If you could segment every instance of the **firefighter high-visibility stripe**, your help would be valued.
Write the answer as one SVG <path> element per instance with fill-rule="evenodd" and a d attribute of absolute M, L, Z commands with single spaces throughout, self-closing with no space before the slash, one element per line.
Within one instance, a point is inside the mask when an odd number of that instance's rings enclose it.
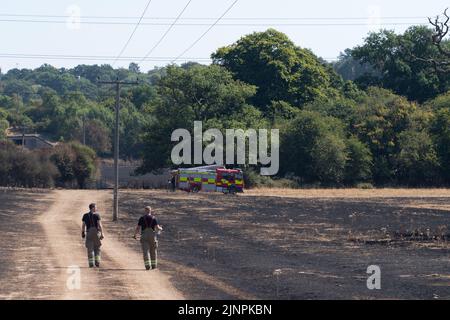
<path fill-rule="evenodd" d="M 95 256 L 95 261 L 100 262 L 101 258 L 101 256 Z"/>

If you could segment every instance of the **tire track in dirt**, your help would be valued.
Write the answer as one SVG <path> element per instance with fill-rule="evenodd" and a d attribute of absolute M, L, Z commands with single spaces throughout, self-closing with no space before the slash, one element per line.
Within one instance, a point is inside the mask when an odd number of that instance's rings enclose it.
<path fill-rule="evenodd" d="M 102 246 L 102 267 L 98 269 L 89 269 L 87 265 L 86 250 L 80 235 L 81 216 L 91 202 L 96 202 L 101 212 L 108 208 L 107 204 L 112 195 L 107 191 L 79 191 L 59 190 L 54 192 L 55 198 L 54 204 L 44 213 L 38 219 L 46 235 L 47 244 L 57 262 L 55 278 L 58 298 L 65 299 L 183 299 L 183 295 L 172 286 L 167 276 L 159 270 L 151 271 L 144 270 L 141 255 L 123 244 L 114 234 L 109 235 L 107 227 L 105 227 L 105 239 Z M 71 266 L 80 266 L 81 274 L 81 290 L 70 290 L 66 285 L 69 274 L 67 269 Z M 101 215 L 105 221 L 105 214 Z"/>

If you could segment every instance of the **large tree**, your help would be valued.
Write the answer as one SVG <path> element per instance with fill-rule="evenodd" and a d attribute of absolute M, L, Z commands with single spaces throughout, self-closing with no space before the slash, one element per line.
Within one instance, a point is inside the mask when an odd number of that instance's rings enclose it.
<path fill-rule="evenodd" d="M 437 68 L 431 61 L 441 58 L 441 52 L 433 41 L 433 30 L 423 26 L 413 26 L 401 34 L 397 34 L 393 31 L 385 30 L 370 34 L 363 45 L 355 47 L 351 52 L 351 56 L 362 64 L 368 64 L 374 69 L 357 78 L 356 82 L 365 88 L 369 86 L 377 85 L 391 90 L 412 100 L 422 102 L 434 97 L 441 93 L 446 92 L 450 87 L 450 75 Z M 449 47 L 448 41 L 442 41 L 441 46 Z"/>
<path fill-rule="evenodd" d="M 434 112 L 434 116 L 431 127 L 431 132 L 437 151 L 441 167 L 441 175 L 449 185 L 450 183 L 450 91 L 447 93 L 439 96 L 435 99 L 429 102 L 428 104 Z"/>
<path fill-rule="evenodd" d="M 415 183 L 410 175 L 411 163 L 420 164 L 428 163 L 435 165 L 435 149 L 429 138 L 428 133 L 433 113 L 427 108 L 421 108 L 418 104 L 410 102 L 405 98 L 384 89 L 370 87 L 367 92 L 358 102 L 358 106 L 354 113 L 351 123 L 350 131 L 369 147 L 374 159 L 373 173 L 375 184 L 393 184 L 398 182 Z M 432 175 L 424 172 L 416 173 L 432 179 Z"/>
<path fill-rule="evenodd" d="M 170 154 L 172 146 L 171 135 L 174 130 L 179 128 L 186 129 L 192 132 L 194 121 L 202 121 L 204 130 L 213 127 L 218 129 L 229 128 L 240 128 L 245 129 L 249 127 L 256 128 L 264 126 L 261 113 L 253 107 L 247 104 L 247 100 L 255 94 L 255 87 L 233 79 L 231 73 L 219 66 L 215 65 L 209 66 L 194 65 L 187 68 L 172 66 L 168 67 L 167 72 L 157 84 L 158 95 L 145 109 L 151 116 L 150 124 L 146 128 L 144 135 L 144 146 L 143 150 L 144 162 L 141 172 L 146 172 L 162 168 L 171 165 Z"/>
<path fill-rule="evenodd" d="M 304 105 L 318 97 L 322 97 L 334 92 L 333 87 L 335 81 L 339 82 L 341 80 L 332 69 L 326 66 L 310 51 L 297 46 L 284 34 L 273 29 L 269 29 L 264 32 L 256 32 L 246 36 L 229 46 L 218 49 L 212 56 L 214 63 L 223 66 L 232 72 L 235 78 L 257 86 L 257 93 L 251 100 L 254 105 L 265 111 L 272 101 L 285 101 L 297 107 Z"/>
<path fill-rule="evenodd" d="M 336 118 L 325 116 L 313 111 L 299 111 L 295 117 L 284 125 L 281 131 L 280 148 L 280 152 L 281 174 L 291 174 L 300 178 L 302 183 L 313 183 L 318 182 L 338 184 L 343 182 L 345 175 L 345 166 L 347 158 L 347 153 L 343 128 L 343 124 Z"/>

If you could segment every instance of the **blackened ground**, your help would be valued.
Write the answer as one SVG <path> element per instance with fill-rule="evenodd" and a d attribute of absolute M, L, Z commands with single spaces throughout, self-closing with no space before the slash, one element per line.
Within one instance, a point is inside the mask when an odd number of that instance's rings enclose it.
<path fill-rule="evenodd" d="M 187 298 L 200 299 L 231 299 L 248 298 L 271 299 L 450 299 L 450 247 L 446 240 L 450 232 L 447 228 L 450 220 L 449 196 L 420 198 L 420 194 L 414 194 L 410 197 L 377 197 L 375 189 L 373 197 L 355 198 L 316 198 L 278 197 L 267 195 L 238 195 L 173 193 L 154 191 L 133 191 L 121 193 L 121 223 L 114 226 L 116 232 L 130 233 L 146 205 L 151 205 L 165 229 L 160 241 L 161 268 L 172 274 L 172 282 Z M 367 290 L 367 267 L 374 264 L 381 268 L 381 290 Z"/>
<path fill-rule="evenodd" d="M 0 257 L 0 299 L 48 299 L 52 297 L 53 283 L 51 273 L 42 274 L 43 270 L 53 269 L 54 261 L 49 248 L 45 246 L 45 234 L 36 220 L 40 213 L 45 211 L 51 203 L 47 192 L 41 191 L 13 191 L 6 189 L 0 189 L 0 244 L 1 248 Z"/>
<path fill-rule="evenodd" d="M 299 191 L 285 190 L 285 195 L 265 190 L 239 195 L 170 193 L 161 191 L 120 191 L 120 222 L 111 222 L 111 191 L 52 190 L 41 192 L 0 190 L 0 299 L 304 299 L 450 299 L 450 261 L 449 238 L 450 190 L 431 191 L 419 190 L 374 190 L 356 191 L 303 190 Z M 131 238 L 145 205 L 152 205 L 164 229 L 159 241 L 160 270 L 145 272 L 138 242 Z M 94 270 L 86 268 L 86 253 L 80 234 L 80 217 L 91 201 L 98 203 L 106 231 L 104 243 L 102 268 Z M 371 264 L 381 267 L 381 290 L 371 291 L 366 288 L 367 269 Z M 74 291 L 66 288 L 67 267 L 80 265 L 82 290 Z"/>

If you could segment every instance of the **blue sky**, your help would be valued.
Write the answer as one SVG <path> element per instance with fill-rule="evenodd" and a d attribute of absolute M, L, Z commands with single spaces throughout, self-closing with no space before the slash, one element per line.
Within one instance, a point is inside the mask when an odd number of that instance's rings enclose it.
<path fill-rule="evenodd" d="M 76 1 L 22 0 L 10 1 L 2 0 L 0 11 L 0 67 L 4 72 L 12 68 L 33 68 L 47 62 L 58 67 L 71 67 L 82 63 L 91 64 L 112 63 L 111 58 L 117 56 L 126 43 L 146 5 L 149 0 L 86 0 Z M 305 1 L 281 0 L 239 0 L 220 23 L 229 25 L 217 25 L 177 62 L 183 62 L 188 58 L 208 58 L 218 47 L 230 44 L 246 34 L 256 31 L 263 31 L 271 26 L 287 34 L 297 45 L 311 49 L 318 55 L 328 59 L 336 58 L 343 50 L 361 43 L 368 32 L 382 27 L 402 32 L 411 24 L 426 23 L 426 16 L 435 16 L 450 6 L 450 0 L 409 1 L 403 0 L 347 0 L 337 1 L 327 0 Z M 169 58 L 177 56 L 193 43 L 235 0 L 192 0 L 179 22 L 185 25 L 175 25 L 151 56 L 165 61 L 145 61 L 140 68 L 145 71 L 156 66 L 162 66 L 170 62 Z M 148 23 L 139 27 L 124 53 L 123 57 L 142 57 L 152 48 L 189 0 L 152 0 L 143 22 Z M 80 57 L 75 60 L 51 59 L 47 57 L 37 57 L 33 59 L 20 59 L 16 57 L 6 57 L 7 54 L 93 56 L 98 60 Z M 116 66 L 128 66 L 130 61 L 117 61 Z M 59 21 L 59 23 L 33 22 L 34 21 Z M 99 22 L 111 22 L 115 24 L 96 24 Z M 402 23 L 399 25 L 391 25 L 387 23 Z M 84 24 L 89 21 L 95 24 Z"/>

